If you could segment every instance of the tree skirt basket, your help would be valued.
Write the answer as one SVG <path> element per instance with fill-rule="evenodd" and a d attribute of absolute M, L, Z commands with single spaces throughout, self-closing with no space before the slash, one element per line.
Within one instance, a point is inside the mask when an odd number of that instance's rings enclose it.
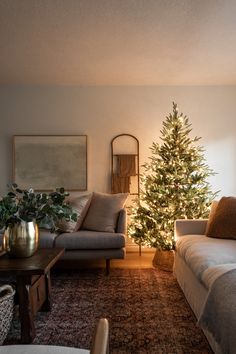
<path fill-rule="evenodd" d="M 0 286 L 0 345 L 3 343 L 7 335 L 10 328 L 11 323 L 13 315 L 14 298 L 15 290 L 9 285 L 2 285 L 4 286 Z"/>
<path fill-rule="evenodd" d="M 174 252 L 173 250 L 167 251 L 163 250 L 159 250 L 157 249 L 154 256 L 153 261 L 153 266 L 158 268 L 162 270 L 168 271 L 172 271 L 173 270 L 174 256 Z"/>

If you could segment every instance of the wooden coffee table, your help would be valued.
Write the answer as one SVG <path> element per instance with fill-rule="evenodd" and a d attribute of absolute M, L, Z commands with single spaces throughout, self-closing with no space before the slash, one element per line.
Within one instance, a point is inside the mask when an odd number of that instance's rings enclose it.
<path fill-rule="evenodd" d="M 21 343 L 31 343 L 35 337 L 34 315 L 41 309 L 43 311 L 50 311 L 51 307 L 51 292 L 50 269 L 64 253 L 64 249 L 53 248 L 51 249 L 40 249 L 32 256 L 28 258 L 11 258 L 6 254 L 0 257 L 0 275 L 8 275 L 16 279 L 16 288 L 19 300 L 19 310 L 21 326 Z"/>

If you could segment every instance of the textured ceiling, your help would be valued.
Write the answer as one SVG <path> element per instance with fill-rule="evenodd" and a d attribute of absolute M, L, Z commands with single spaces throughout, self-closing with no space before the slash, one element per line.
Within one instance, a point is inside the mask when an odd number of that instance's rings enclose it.
<path fill-rule="evenodd" d="M 7 85 L 232 85 L 236 84 L 236 0 L 231 0 L 0 0 L 0 85 Z"/>

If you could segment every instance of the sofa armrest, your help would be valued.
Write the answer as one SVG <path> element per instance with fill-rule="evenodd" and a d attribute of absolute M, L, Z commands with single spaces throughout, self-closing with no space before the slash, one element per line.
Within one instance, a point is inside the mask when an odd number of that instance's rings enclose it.
<path fill-rule="evenodd" d="M 4 231 L 1 230 L 0 233 L 0 249 L 3 244 L 3 241 Z"/>
<path fill-rule="evenodd" d="M 116 231 L 117 233 L 121 233 L 126 235 L 127 229 L 127 214 L 126 209 L 121 209 L 118 216 L 117 226 Z"/>
<path fill-rule="evenodd" d="M 177 219 L 175 222 L 175 228 L 174 233 L 175 235 L 175 239 L 184 235 L 191 234 L 195 234 L 193 235 L 200 234 L 198 235 L 205 234 L 205 232 L 206 228 L 208 219 Z"/>

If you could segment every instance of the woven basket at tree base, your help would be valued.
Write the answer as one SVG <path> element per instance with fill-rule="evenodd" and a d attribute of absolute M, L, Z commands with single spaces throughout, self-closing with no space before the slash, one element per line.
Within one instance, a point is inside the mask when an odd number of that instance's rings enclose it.
<path fill-rule="evenodd" d="M 1 345 L 4 341 L 7 335 L 10 328 L 11 323 L 13 315 L 14 297 L 15 292 L 11 285 L 2 285 L 4 286 L 0 286 L 0 343 Z"/>
<path fill-rule="evenodd" d="M 157 249 L 154 256 L 153 261 L 153 266 L 158 268 L 162 270 L 169 271 L 173 271 L 174 257 L 174 252 L 173 250 L 167 251 L 163 250 L 159 250 Z"/>

